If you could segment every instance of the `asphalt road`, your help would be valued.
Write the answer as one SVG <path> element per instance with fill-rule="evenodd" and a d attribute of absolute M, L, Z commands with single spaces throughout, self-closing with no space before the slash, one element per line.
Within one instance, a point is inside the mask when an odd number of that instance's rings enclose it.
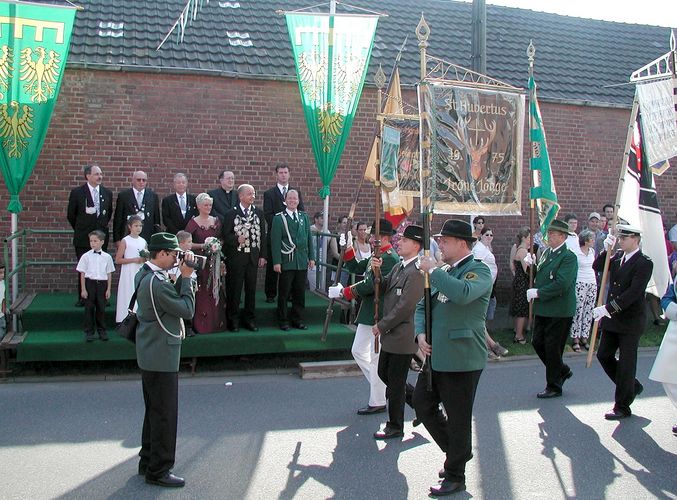
<path fill-rule="evenodd" d="M 435 484 L 444 457 L 422 426 L 412 428 L 409 408 L 404 440 L 381 443 L 371 438 L 385 415 L 357 416 L 355 410 L 366 403 L 367 385 L 363 377 L 303 381 L 295 375 L 220 376 L 183 378 L 180 383 L 179 431 L 175 472 L 186 478 L 187 487 L 175 491 L 148 485 L 136 473 L 143 405 L 139 380 L 9 383 L 0 386 L 0 497 L 6 500 L 55 498 L 110 499 L 182 498 L 201 499 L 426 499 L 429 486 Z M 602 414 L 612 407 L 613 387 L 597 364 L 585 370 L 583 355 L 569 360 L 575 376 L 567 382 L 563 398 L 541 401 L 534 395 L 544 387 L 544 369 L 537 360 L 492 363 L 482 375 L 475 407 L 474 458 L 467 466 L 467 491 L 452 498 L 504 499 L 617 498 L 644 499 L 662 498 L 677 499 L 677 439 L 671 432 L 677 413 L 658 384 L 646 379 L 656 353 L 641 353 L 637 371 L 646 388 L 633 406 L 634 416 L 620 423 L 605 421 Z"/>

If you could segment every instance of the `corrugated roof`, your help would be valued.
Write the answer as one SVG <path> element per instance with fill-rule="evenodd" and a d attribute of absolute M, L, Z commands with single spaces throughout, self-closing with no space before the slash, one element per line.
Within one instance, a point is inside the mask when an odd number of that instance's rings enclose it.
<path fill-rule="evenodd" d="M 204 3 L 195 20 L 187 24 L 183 43 L 179 44 L 175 33 L 159 51 L 155 50 L 178 17 L 186 0 L 135 1 L 131 0 L 85 0 L 78 2 L 86 9 L 77 14 L 69 61 L 71 65 L 153 68 L 169 71 L 206 71 L 243 77 L 295 79 L 293 57 L 283 16 L 276 14 L 277 10 L 296 10 L 312 4 L 309 0 L 213 0 Z M 627 106 L 632 102 L 633 86 L 606 87 L 626 82 L 633 71 L 669 51 L 670 30 L 666 28 L 585 19 L 520 9 L 487 5 L 487 74 L 515 86 L 526 87 L 527 71 L 526 47 L 532 38 L 536 48 L 535 74 L 541 99 L 577 100 Z M 380 63 L 386 71 L 390 68 L 406 35 L 410 37 L 400 65 L 402 84 L 415 84 L 419 74 L 419 55 L 415 31 L 422 12 L 431 28 L 429 54 L 466 67 L 471 67 L 471 3 L 433 0 L 383 0 L 376 2 L 365 0 L 350 0 L 352 5 L 389 14 L 379 20 L 368 79 L 370 83 Z M 339 12 L 350 9 L 340 4 Z M 317 10 L 329 11 L 327 5 Z"/>

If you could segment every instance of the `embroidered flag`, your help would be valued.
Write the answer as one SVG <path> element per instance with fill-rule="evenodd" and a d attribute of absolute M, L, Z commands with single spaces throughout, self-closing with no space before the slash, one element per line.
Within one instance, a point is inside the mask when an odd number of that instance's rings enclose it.
<path fill-rule="evenodd" d="M 530 92 L 530 114 L 531 120 L 530 139 L 532 148 L 530 162 L 530 167 L 532 171 L 533 185 L 530 191 L 530 199 L 535 201 L 539 227 L 543 236 L 547 236 L 547 229 L 551 222 L 556 218 L 559 208 L 549 157 L 546 138 L 536 94 L 536 85 L 534 80 L 531 76 L 528 83 Z"/>
<path fill-rule="evenodd" d="M 0 167 L 10 195 L 8 210 L 14 214 L 22 211 L 19 194 L 30 176 L 40 153 L 59 91 L 68 54 L 73 22 L 75 17 L 76 8 L 56 7 L 46 5 L 0 2 L 0 141 L 2 145 L 0 152 Z"/>
<path fill-rule="evenodd" d="M 361 94 L 370 58 L 378 17 L 364 15 L 317 14 L 295 13 L 290 12 L 285 15 L 294 56 L 301 99 L 313 151 L 322 184 L 319 194 L 323 199 L 330 194 L 330 185 L 337 170 L 344 147 L 350 132 Z"/>
<path fill-rule="evenodd" d="M 662 218 L 659 206 L 652 170 L 646 158 L 643 147 L 641 118 L 639 110 L 633 128 L 633 134 L 628 156 L 628 163 L 625 173 L 618 216 L 629 223 L 642 229 L 641 247 L 643 253 L 650 257 L 653 262 L 653 274 L 646 291 L 660 298 L 664 294 L 671 279 L 666 249 Z"/>

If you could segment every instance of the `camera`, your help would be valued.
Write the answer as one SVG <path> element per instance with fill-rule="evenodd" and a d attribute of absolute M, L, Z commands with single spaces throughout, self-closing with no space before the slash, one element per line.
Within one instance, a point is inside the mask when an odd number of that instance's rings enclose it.
<path fill-rule="evenodd" d="M 194 261 L 190 262 L 185 262 L 186 265 L 198 271 L 204 269 L 206 265 L 207 258 L 203 256 L 193 254 Z M 185 256 L 185 252 L 180 251 L 182 252 L 178 252 L 177 257 L 179 263 L 183 263 Z"/>

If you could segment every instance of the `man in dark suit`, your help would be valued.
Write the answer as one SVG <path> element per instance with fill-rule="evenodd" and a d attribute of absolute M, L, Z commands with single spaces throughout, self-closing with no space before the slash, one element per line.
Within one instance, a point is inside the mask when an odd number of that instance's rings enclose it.
<path fill-rule="evenodd" d="M 643 390 L 643 386 L 636 378 L 637 351 L 639 340 L 644 331 L 646 323 L 646 307 L 645 292 L 653 270 L 653 262 L 640 251 L 641 232 L 639 228 L 625 224 L 616 224 L 618 234 L 620 250 L 610 258 L 609 271 L 609 288 L 606 305 L 593 309 L 593 318 L 601 321 L 602 334 L 597 357 L 603 369 L 616 386 L 614 408 L 604 416 L 608 420 L 619 420 L 631 416 L 630 406 L 634 400 Z M 603 269 L 608 249 L 614 247 L 616 239 L 613 235 L 608 235 L 604 243 L 606 249 L 594 261 L 593 268 L 600 273 Z M 614 356 L 619 352 L 618 361 Z"/>
<path fill-rule="evenodd" d="M 305 298 L 307 271 L 315 267 L 313 245 L 313 239 L 310 229 L 310 223 L 307 214 L 298 210 L 299 198 L 298 193 L 293 189 L 288 191 L 286 196 L 287 208 L 283 211 L 275 215 L 270 231 L 271 249 L 270 259 L 273 263 L 274 271 L 279 274 L 279 291 L 277 309 L 278 322 L 281 330 L 288 331 L 291 326 L 305 331 L 307 327 L 303 322 L 303 315 L 305 308 Z M 288 310 L 287 302 L 290 296 L 292 301 L 291 315 Z"/>
<path fill-rule="evenodd" d="M 150 259 L 135 276 L 135 284 L 138 289 L 137 301 L 138 305 L 137 316 L 139 323 L 137 328 L 136 343 L 137 363 L 141 371 L 143 393 L 145 408 L 138 473 L 144 475 L 147 483 L 165 487 L 184 487 L 185 480 L 171 473 L 175 460 L 178 401 L 178 375 L 182 341 L 186 335 L 183 321 L 193 317 L 195 309 L 194 283 L 191 277 L 194 270 L 183 261 L 179 266 L 180 275 L 174 285 L 170 280 L 166 271 L 174 267 L 177 261 L 177 252 L 181 251 L 176 236 L 166 233 L 156 233 L 148 242 Z M 194 259 L 189 251 L 185 256 L 186 263 Z"/>
<path fill-rule="evenodd" d="M 423 372 L 419 375 L 413 397 L 415 413 L 446 456 L 441 484 L 430 487 L 430 492 L 435 496 L 448 495 L 465 489 L 465 464 L 472 459 L 472 413 L 477 386 L 487 361 L 486 330 L 485 323 L 493 282 L 490 270 L 486 264 L 474 258 L 471 248 L 474 241 L 470 224 L 461 220 L 450 219 L 445 222 L 440 233 L 436 235 L 443 260 L 446 264 L 441 268 L 433 257 L 421 257 L 419 266 L 422 271 L 429 273 L 432 298 L 432 345 L 427 342 L 425 334 L 425 309 L 423 301 L 418 303 L 415 314 L 415 329 L 419 348 L 429 358 L 432 371 L 432 391 L 427 389 L 427 374 Z M 447 413 L 446 419 L 439 408 L 441 401 Z"/>
<path fill-rule="evenodd" d="M 120 241 L 126 234 L 126 223 L 128 218 L 132 215 L 138 215 L 143 221 L 143 229 L 140 235 L 149 243 L 151 235 L 160 231 L 160 204 L 158 196 L 149 188 L 147 188 L 147 176 L 145 172 L 141 171 L 137 171 L 133 173 L 132 182 L 132 187 L 121 191 L 118 195 L 116 203 L 113 227 L 113 236 L 115 242 Z"/>
<path fill-rule="evenodd" d="M 177 173 L 174 177 L 174 187 L 175 193 L 163 198 L 162 203 L 162 220 L 168 233 L 175 234 L 184 229 L 189 220 L 198 213 L 195 200 L 195 196 L 187 193 L 187 176 L 182 173 Z"/>
<path fill-rule="evenodd" d="M 224 217 L 226 213 L 237 205 L 238 201 L 237 191 L 234 186 L 235 182 L 234 174 L 232 171 L 224 170 L 219 176 L 220 187 L 210 191 L 207 193 L 213 198 L 213 204 L 210 215 L 217 217 L 223 224 Z"/>
<path fill-rule="evenodd" d="M 291 188 L 289 184 L 290 175 L 289 166 L 285 163 L 280 163 L 275 166 L 275 170 L 277 179 L 277 185 L 264 192 L 263 209 L 268 227 L 271 228 L 274 215 L 281 212 L 286 208 L 285 199 L 287 193 Z M 273 303 L 277 294 L 278 280 L 278 274 L 273 269 L 272 259 L 270 259 L 266 268 L 265 283 L 266 302 Z M 294 188 L 298 192 L 299 198 L 298 210 L 305 211 L 304 205 L 301 193 L 298 189 Z M 267 242 L 267 250 L 269 256 L 271 248 L 269 239 Z"/>
<path fill-rule="evenodd" d="M 548 247 L 543 253 L 537 265 L 534 281 L 534 288 L 527 290 L 527 301 L 534 301 L 534 324 L 533 347 L 546 368 L 546 388 L 537 394 L 538 398 L 551 398 L 561 396 L 563 383 L 573 375 L 570 367 L 563 362 L 562 356 L 569 333 L 576 307 L 575 287 L 578 269 L 577 256 L 566 246 L 567 237 L 572 234 L 567 223 L 560 220 L 554 220 L 547 229 Z M 533 258 L 529 254 L 527 257 L 529 265 L 533 265 Z"/>
<path fill-rule="evenodd" d="M 412 357 L 418 350 L 414 334 L 414 315 L 418 302 L 422 299 L 424 288 L 424 280 L 417 266 L 417 259 L 423 243 L 423 227 L 410 225 L 405 230 L 399 242 L 398 253 L 403 262 L 394 266 L 389 274 L 384 277 L 381 285 L 384 289 L 383 316 L 372 328 L 373 335 L 380 339 L 381 351 L 378 364 L 378 374 L 385 384 L 389 418 L 383 430 L 375 432 L 374 439 L 389 439 L 403 436 L 405 395 L 406 381 Z M 383 260 L 372 258 L 372 268 L 380 267 Z"/>
<path fill-rule="evenodd" d="M 226 311 L 229 331 L 239 331 L 240 320 L 242 319 L 242 325 L 250 331 L 258 331 L 255 321 L 255 298 L 257 274 L 258 268 L 266 266 L 266 254 L 265 244 L 267 232 L 264 214 L 260 209 L 254 206 L 255 191 L 252 185 L 244 184 L 238 187 L 239 202 L 237 206 L 226 213 L 224 218 L 223 229 L 224 252 L 226 257 L 227 306 Z M 245 290 L 244 309 L 240 315 L 240 305 L 243 285 Z"/>
<path fill-rule="evenodd" d="M 102 185 L 102 172 L 99 166 L 93 165 L 84 166 L 84 175 L 87 182 L 81 186 L 75 188 L 70 192 L 67 210 L 67 218 L 74 231 L 73 242 L 77 259 L 90 250 L 89 233 L 95 230 L 101 230 L 105 235 L 103 250 L 106 251 L 109 238 L 109 231 L 108 227 L 113 211 L 112 192 Z M 78 300 L 75 306 L 84 306 L 81 296 L 80 283 L 80 278 L 78 273 Z"/>

